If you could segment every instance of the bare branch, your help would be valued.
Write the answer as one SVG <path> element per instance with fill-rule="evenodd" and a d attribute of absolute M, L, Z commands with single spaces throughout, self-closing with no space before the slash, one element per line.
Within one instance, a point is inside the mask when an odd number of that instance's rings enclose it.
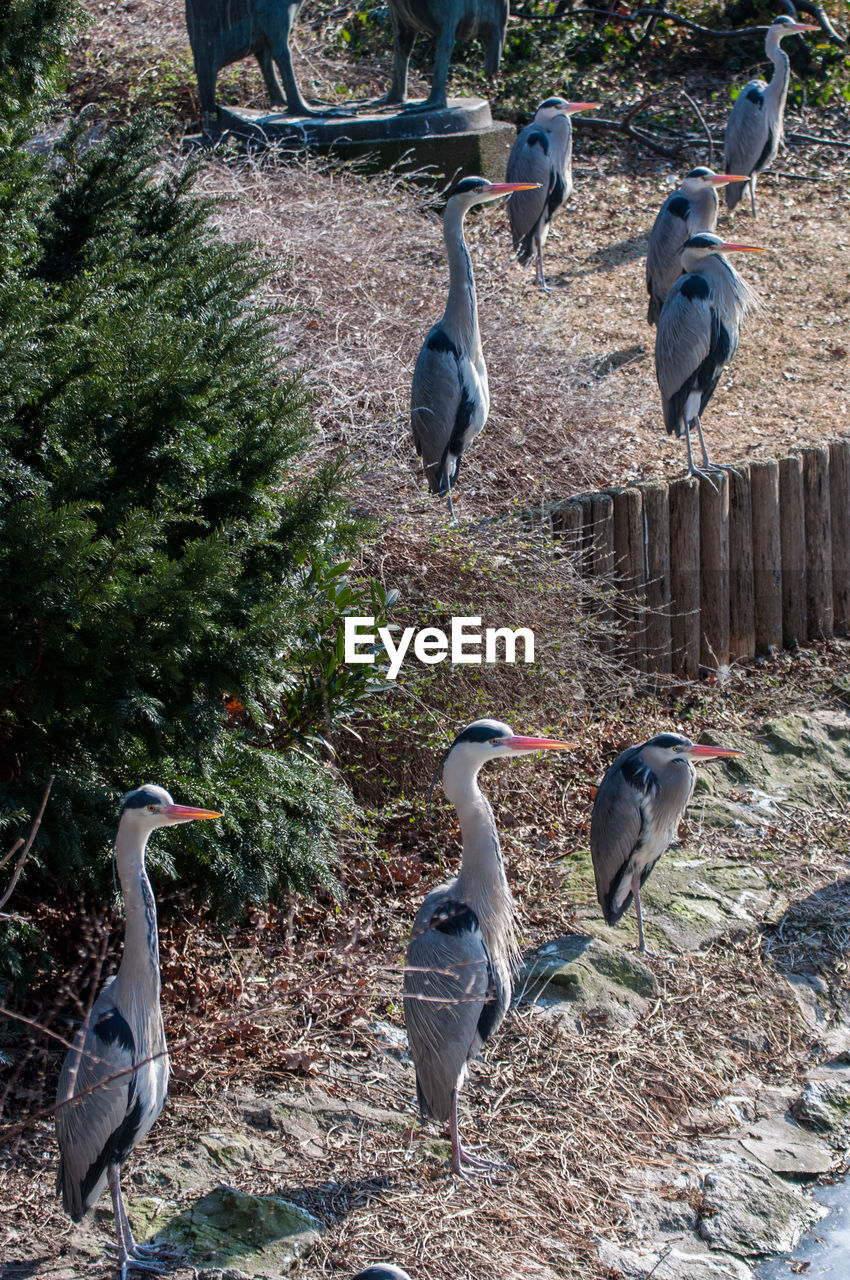
<path fill-rule="evenodd" d="M 15 888 L 36 835 L 40 826 L 54 780 L 55 775 L 51 775 L 48 780 L 38 813 L 32 825 L 28 836 L 25 841 L 19 839 L 9 851 L 0 866 L 4 866 L 20 847 L 21 850 L 10 881 L 4 894 L 0 899 L 0 910 L 6 904 Z"/>
<path fill-rule="evenodd" d="M 682 90 L 682 95 L 689 103 L 693 109 L 705 133 L 708 144 L 709 152 L 708 163 L 710 168 L 714 169 L 714 143 L 708 126 L 698 105 L 695 101 L 686 91 Z"/>

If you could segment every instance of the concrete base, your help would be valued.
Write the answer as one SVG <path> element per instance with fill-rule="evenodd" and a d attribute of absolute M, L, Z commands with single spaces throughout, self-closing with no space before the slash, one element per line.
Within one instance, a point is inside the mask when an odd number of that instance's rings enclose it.
<path fill-rule="evenodd" d="M 516 131 L 512 124 L 493 121 L 489 105 L 483 98 L 450 99 L 446 109 L 422 112 L 368 104 L 351 116 L 294 117 L 281 112 L 264 112 L 239 108 L 220 108 L 215 131 L 209 130 L 208 143 L 232 135 L 254 145 L 288 151 L 312 150 L 344 159 L 360 159 L 366 168 L 381 170 L 393 167 L 412 173 L 426 169 L 428 179 L 450 180 L 457 175 L 479 174 L 493 181 L 502 180 Z"/>

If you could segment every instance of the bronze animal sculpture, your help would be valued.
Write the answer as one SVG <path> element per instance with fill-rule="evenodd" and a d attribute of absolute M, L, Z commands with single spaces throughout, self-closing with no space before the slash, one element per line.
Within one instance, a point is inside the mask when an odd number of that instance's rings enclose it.
<path fill-rule="evenodd" d="M 509 0 L 388 0 L 394 33 L 394 60 L 392 85 L 382 101 L 390 104 L 403 103 L 407 97 L 408 65 L 417 33 L 433 37 L 436 41 L 435 61 L 431 90 L 428 98 L 407 108 L 414 111 L 446 108 L 449 64 L 457 38 L 478 38 L 485 49 L 485 75 L 489 78 L 497 73 L 500 63 L 509 11 Z"/>
<path fill-rule="evenodd" d="M 329 108 L 318 110 L 311 108 L 303 98 L 294 74 L 289 43 L 292 29 L 304 0 L 186 0 L 186 21 L 198 83 L 203 127 L 216 113 L 216 79 L 221 68 L 251 55 L 256 57 L 273 107 L 285 107 L 288 114 L 296 116 L 321 116 L 340 113 Z"/>

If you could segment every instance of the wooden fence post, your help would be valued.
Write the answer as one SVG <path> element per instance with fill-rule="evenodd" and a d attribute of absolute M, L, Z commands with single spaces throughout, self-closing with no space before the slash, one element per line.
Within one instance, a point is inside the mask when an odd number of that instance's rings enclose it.
<path fill-rule="evenodd" d="M 672 671 L 670 604 L 670 575 L 671 569 L 668 485 L 660 482 L 650 482 L 642 485 L 645 540 L 646 578 L 646 613 L 645 644 L 647 659 L 647 670 L 661 674 L 668 674 Z"/>
<path fill-rule="evenodd" d="M 613 501 L 610 494 L 599 493 L 592 495 L 591 508 L 592 550 L 592 561 L 591 570 L 593 577 L 606 582 L 610 582 L 614 565 L 614 540 Z"/>
<path fill-rule="evenodd" d="M 779 649 L 782 644 L 782 589 L 779 502 L 779 466 L 775 460 L 767 461 L 754 461 L 750 466 L 752 529 L 755 653 L 760 654 Z"/>
<path fill-rule="evenodd" d="M 615 575 L 621 591 L 628 600 L 629 661 L 639 671 L 646 671 L 644 594 L 645 590 L 645 563 L 642 494 L 636 487 L 610 490 L 613 501 L 613 518 Z"/>
<path fill-rule="evenodd" d="M 571 499 L 552 514 L 552 522 L 554 535 L 561 541 L 561 547 L 568 555 L 577 556 L 581 553 L 583 538 L 583 508 L 580 500 Z"/>
<path fill-rule="evenodd" d="M 850 635 L 850 439 L 834 440 L 829 446 L 830 501 L 832 526 L 832 559 L 834 626 L 836 634 L 845 636 Z"/>
<path fill-rule="evenodd" d="M 755 655 L 754 591 L 751 486 L 749 469 L 744 463 L 729 472 L 729 567 L 730 599 L 729 624 L 729 651 L 731 660 L 751 658 Z"/>
<path fill-rule="evenodd" d="M 709 478 L 702 477 L 699 486 L 700 528 L 700 661 L 702 666 L 714 669 L 728 665 L 729 659 L 729 479 L 727 473 L 713 472 Z"/>
<path fill-rule="evenodd" d="M 829 462 L 828 450 L 824 445 L 802 449 L 806 562 L 807 639 L 830 638 L 833 633 L 832 543 L 831 528 Z"/>
<path fill-rule="evenodd" d="M 780 507 L 780 532 L 782 587 L 783 645 L 788 649 L 806 641 L 806 572 L 802 461 L 798 454 L 779 461 Z"/>
<path fill-rule="evenodd" d="M 672 665 L 674 672 L 687 679 L 697 679 L 699 666 L 700 628 L 700 538 L 698 482 L 693 476 L 671 481 L 669 488 L 669 518 L 671 557 L 670 576 Z"/>

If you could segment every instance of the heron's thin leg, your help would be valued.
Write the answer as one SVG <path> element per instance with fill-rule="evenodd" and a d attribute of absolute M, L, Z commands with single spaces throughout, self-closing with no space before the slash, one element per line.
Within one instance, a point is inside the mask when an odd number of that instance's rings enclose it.
<path fill-rule="evenodd" d="M 542 288 L 545 292 L 549 293 L 549 288 L 546 283 L 543 266 L 542 241 L 537 240 L 536 245 L 536 284 Z"/>
<path fill-rule="evenodd" d="M 116 1261 L 120 1269 L 121 1280 L 127 1280 L 127 1270 L 136 1270 L 159 1274 L 171 1268 L 139 1256 L 134 1252 L 141 1247 L 135 1244 L 127 1215 L 120 1184 L 120 1167 L 116 1164 L 110 1164 L 108 1170 L 108 1183 L 112 1199 L 118 1240 Z"/>
<path fill-rule="evenodd" d="M 646 947 L 642 919 L 642 913 L 640 897 L 640 873 L 636 873 L 632 879 L 632 892 L 635 904 L 638 928 L 639 942 L 639 948 L 642 953 L 646 953 Z"/>
<path fill-rule="evenodd" d="M 449 1127 L 451 1143 L 451 1168 L 452 1172 L 464 1178 L 469 1178 L 462 1164 L 462 1157 L 463 1153 L 458 1130 L 458 1120 L 457 1109 L 458 1103 L 456 1087 L 452 1093 L 452 1100 Z"/>
<path fill-rule="evenodd" d="M 699 415 L 695 418 L 703 457 L 703 465 L 707 470 L 712 465 L 709 458 L 701 424 L 701 420 Z"/>
<path fill-rule="evenodd" d="M 755 220 L 756 217 L 756 203 L 755 199 L 756 173 L 754 172 L 750 177 L 750 183 L 751 205 L 752 215 Z"/>
<path fill-rule="evenodd" d="M 448 489 L 447 493 L 450 516 L 453 524 L 457 523 L 453 505 L 452 492 L 452 483 L 450 478 L 448 484 Z"/>
<path fill-rule="evenodd" d="M 685 429 L 688 458 L 688 474 L 703 479 L 713 488 L 717 489 L 710 475 L 710 465 L 708 470 L 696 466 L 693 459 L 689 424 L 686 420 L 685 425 Z M 705 447 L 703 441 L 703 451 L 705 454 Z M 699 425 L 699 418 L 695 419 Z"/>

